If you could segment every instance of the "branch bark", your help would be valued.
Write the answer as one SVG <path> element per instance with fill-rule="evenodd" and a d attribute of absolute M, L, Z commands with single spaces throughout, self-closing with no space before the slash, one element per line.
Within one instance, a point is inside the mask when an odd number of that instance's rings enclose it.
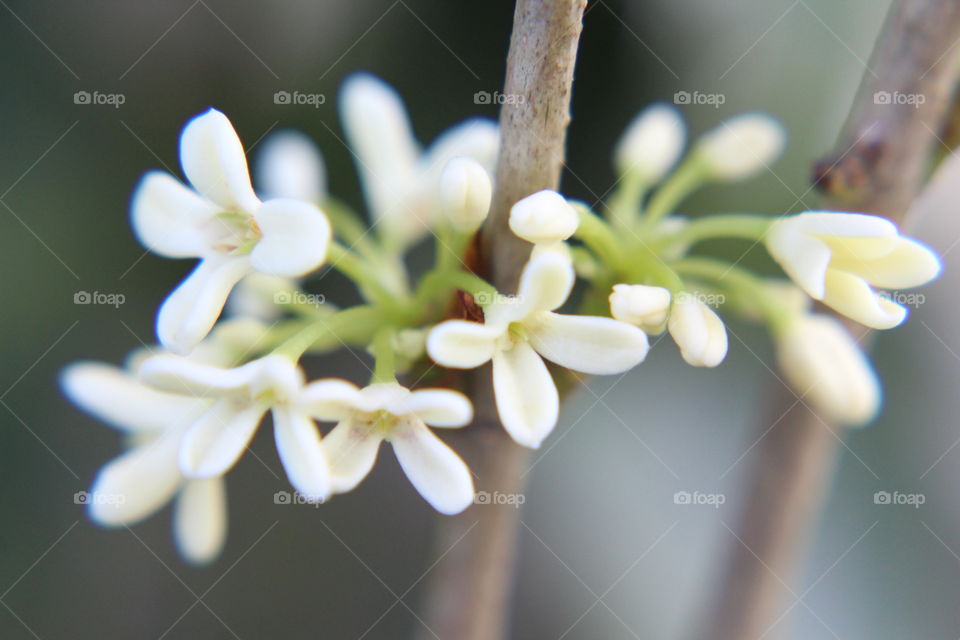
<path fill-rule="evenodd" d="M 509 209 L 516 201 L 542 189 L 558 189 L 564 160 L 573 73 L 586 0 L 517 0 L 508 58 L 504 94 L 509 97 L 500 112 L 501 142 L 491 211 L 481 237 L 481 256 L 487 273 L 500 292 L 513 292 L 532 246 L 516 237 L 508 228 Z M 445 556 L 432 573 L 427 588 L 423 637 L 462 640 L 495 640 L 506 636 L 516 553 L 518 509 L 510 504 L 478 504 L 461 514 L 439 520 L 436 554 Z M 454 437 L 454 443 L 477 476 L 477 492 L 515 494 L 522 492 L 524 475 L 529 466 L 529 451 L 514 443 L 502 428 L 496 414 L 488 367 L 473 377 L 477 417 L 470 427 Z"/>
<path fill-rule="evenodd" d="M 814 173 L 830 210 L 867 212 L 882 215 L 900 224 L 925 182 L 938 141 L 934 132 L 941 131 L 956 83 L 958 56 L 952 49 L 960 35 L 960 5 L 953 0 L 906 0 L 893 4 L 833 156 L 820 163 Z M 707 621 L 696 638 L 739 640 L 759 638 L 777 621 L 785 594 L 783 584 L 791 579 L 795 563 L 805 549 L 828 494 L 844 437 L 839 427 L 826 424 L 781 386 L 771 420 L 761 426 L 757 465 L 748 481 L 743 512 L 734 530 L 736 536 Z M 898 96 L 913 96 L 913 103 L 897 104 Z M 777 424 L 765 436 L 761 435 L 775 419 Z"/>

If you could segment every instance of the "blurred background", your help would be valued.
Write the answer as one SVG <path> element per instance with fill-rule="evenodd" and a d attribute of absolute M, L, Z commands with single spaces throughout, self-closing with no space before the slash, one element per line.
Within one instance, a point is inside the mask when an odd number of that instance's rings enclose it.
<path fill-rule="evenodd" d="M 255 160 L 258 142 L 274 130 L 292 126 L 313 135 L 324 151 L 332 193 L 359 207 L 362 198 L 336 113 L 336 90 L 351 71 L 369 70 L 396 86 L 408 103 L 416 133 L 424 143 L 470 114 L 496 117 L 496 105 L 475 104 L 474 93 L 501 89 L 513 8 L 511 2 L 178 0 L 61 2 L 0 0 L 0 302 L 0 413 L 3 522 L 0 535 L 0 638 L 407 638 L 423 631 L 416 617 L 428 570 L 440 553 L 430 545 L 434 514 L 406 481 L 389 453 L 355 493 L 320 507 L 273 504 L 273 493 L 287 488 L 267 429 L 229 477 L 230 533 L 222 558 L 202 570 L 180 562 L 171 542 L 169 508 L 130 531 L 96 528 L 73 498 L 120 449 L 119 434 L 69 406 L 56 384 L 59 369 L 78 358 L 118 362 L 133 348 L 152 343 L 155 308 L 191 265 L 145 254 L 131 234 L 126 215 L 131 190 L 144 170 L 167 167 L 177 174 L 177 140 L 185 120 L 213 105 L 229 115 Z M 763 333 L 734 323 L 729 360 L 712 372 L 685 367 L 668 339 L 657 346 L 645 364 L 623 378 L 597 379 L 569 405 L 555 433 L 533 457 L 522 511 L 513 636 L 519 638 L 682 638 L 693 629 L 732 537 L 741 484 L 755 460 L 758 412 L 770 395 L 772 351 Z M 762 110 L 781 118 L 792 136 L 788 151 L 772 172 L 740 185 L 710 188 L 689 202 L 688 212 L 755 211 L 779 214 L 818 206 L 809 182 L 811 164 L 832 148 L 889 3 L 877 0 L 654 0 L 646 2 L 595 1 L 588 7 L 574 92 L 565 193 L 594 203 L 614 183 L 610 149 L 631 117 L 645 105 L 683 91 L 724 96 L 721 105 L 682 105 L 694 133 L 742 110 Z M 933 212 L 916 233 L 946 256 L 946 277 L 931 286 L 905 328 L 879 337 L 874 357 L 887 387 L 886 412 L 871 428 L 850 434 L 832 495 L 808 558 L 771 638 L 954 638 L 960 635 L 960 532 L 958 394 L 960 335 L 953 293 L 960 279 L 951 250 L 960 233 L 950 193 L 930 203 Z M 340 354 L 315 369 L 361 380 L 354 357 Z M 874 504 L 876 491 L 923 494 L 921 507 Z M 676 491 L 723 494 L 720 507 L 674 504 Z M 123 294 L 121 307 L 74 304 L 80 291 Z M 275 104 L 277 91 L 323 95 L 320 105 Z M 123 97 L 106 104 L 77 104 L 77 91 Z M 320 286 L 331 300 L 347 292 Z"/>

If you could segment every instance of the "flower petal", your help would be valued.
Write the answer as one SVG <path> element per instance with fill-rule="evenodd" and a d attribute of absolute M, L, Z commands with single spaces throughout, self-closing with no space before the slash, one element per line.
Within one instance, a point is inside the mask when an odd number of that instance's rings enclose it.
<path fill-rule="evenodd" d="M 77 406 L 114 427 L 126 431 L 160 431 L 177 424 L 189 423 L 204 411 L 209 402 L 157 391 L 145 385 L 124 370 L 106 364 L 91 362 L 80 362 L 68 366 L 61 375 L 61 383 L 66 394 Z"/>
<path fill-rule="evenodd" d="M 544 362 L 528 343 L 522 341 L 516 343 L 508 350 L 497 349 L 493 356 L 493 381 L 499 417 L 504 427 L 517 443 L 532 448 L 538 448 L 557 423 L 559 411 L 559 399 L 556 387 Z"/>
<path fill-rule="evenodd" d="M 151 515 L 164 506 L 174 495 L 181 483 L 182 477 L 177 464 L 177 452 L 179 441 L 179 432 L 170 432 L 146 444 L 136 447 L 116 458 L 101 469 L 87 497 L 90 516 L 97 523 L 107 526 L 121 526 L 133 524 Z"/>
<path fill-rule="evenodd" d="M 265 404 L 239 405 L 227 399 L 220 399 L 211 408 L 192 425 L 185 435 L 179 451 L 179 463 L 182 474 L 190 478 L 207 478 L 222 475 L 234 465 L 250 443 L 267 409 Z"/>
<path fill-rule="evenodd" d="M 647 336 L 640 328 L 609 318 L 590 316 L 564 315 L 547 312 L 538 315 L 536 321 L 527 325 L 530 343 L 536 351 L 546 359 L 569 369 L 595 375 L 605 375 L 621 373 L 630 369 L 643 361 L 649 348 Z"/>
<path fill-rule="evenodd" d="M 720 364 L 725 357 L 728 347 L 727 333 L 721 318 L 701 300 L 691 294 L 681 293 L 675 299 L 668 322 L 668 330 L 680 349 L 683 359 L 691 366 L 714 367 Z"/>
<path fill-rule="evenodd" d="M 870 261 L 856 269 L 851 268 L 850 271 L 860 276 L 873 286 L 891 289 L 908 288 L 922 285 L 936 278 L 941 270 L 940 260 L 932 250 L 917 241 L 907 238 L 897 238 L 894 248 L 880 259 Z"/>
<path fill-rule="evenodd" d="M 192 119 L 183 130 L 180 141 L 180 161 L 185 174 L 197 191 L 226 210 L 253 213 L 259 207 L 259 200 L 252 189 L 243 145 L 228 118 L 222 113 L 214 109 L 210 110 Z"/>
<path fill-rule="evenodd" d="M 325 379 L 312 382 L 306 386 L 300 395 L 299 406 L 310 415 L 320 420 L 327 421 L 343 421 L 356 410 L 363 410 L 365 403 L 361 390 L 355 385 L 345 380 L 335 379 Z"/>
<path fill-rule="evenodd" d="M 289 480 L 295 489 L 309 501 L 325 501 L 331 493 L 330 472 L 317 426 L 308 416 L 285 406 L 275 406 L 272 411 L 276 446 Z"/>
<path fill-rule="evenodd" d="M 876 329 L 887 329 L 900 325 L 907 317 L 907 308 L 873 291 L 866 281 L 852 274 L 830 269 L 826 277 L 826 291 L 822 302 L 844 315 L 866 326 Z"/>
<path fill-rule="evenodd" d="M 828 246 L 818 238 L 803 233 L 798 230 L 792 218 L 786 218 L 772 224 L 766 240 L 767 249 L 788 276 L 812 297 L 819 300 L 823 298 L 825 275 L 831 260 L 831 252 Z"/>
<path fill-rule="evenodd" d="M 495 121 L 483 118 L 471 118 L 449 128 L 436 138 L 424 154 L 421 163 L 425 174 L 424 178 L 427 185 L 435 184 L 447 163 L 455 158 L 464 157 L 477 161 L 488 173 L 493 173 L 499 146 L 499 129 Z"/>
<path fill-rule="evenodd" d="M 221 477 L 186 481 L 175 503 L 174 520 L 174 537 L 181 555 L 192 563 L 200 565 L 209 563 L 219 555 L 225 543 L 227 530 L 226 497 L 225 480 Z"/>
<path fill-rule="evenodd" d="M 574 285 L 575 273 L 571 262 L 558 252 L 551 251 L 537 254 L 531 258 L 522 271 L 517 295 L 519 307 L 518 316 L 523 317 L 536 311 L 553 311 L 562 305 L 568 298 Z"/>
<path fill-rule="evenodd" d="M 451 515 L 461 512 L 473 502 L 475 492 L 471 474 L 463 460 L 426 427 L 421 421 L 413 419 L 399 422 L 390 434 L 389 439 L 402 468 L 418 492 L 440 513 Z"/>
<path fill-rule="evenodd" d="M 183 357 L 165 354 L 152 357 L 143 362 L 139 371 L 140 378 L 148 385 L 171 393 L 194 396 L 216 396 L 228 394 L 232 392 L 242 392 L 250 383 L 255 373 L 252 367 L 225 368 L 202 363 Z"/>
<path fill-rule="evenodd" d="M 473 418 L 473 408 L 469 399 L 463 394 L 459 392 L 445 389 L 420 389 L 413 392 L 405 397 L 388 410 L 397 415 L 412 414 L 429 425 L 442 428 L 449 427 L 456 428 L 466 426 Z"/>
<path fill-rule="evenodd" d="M 317 269 L 325 260 L 331 236 L 331 226 L 325 215 L 314 204 L 288 199 L 265 201 L 254 217 L 263 235 L 254 247 L 250 255 L 251 266 L 259 272 L 281 276 L 298 277 Z"/>
<path fill-rule="evenodd" d="M 221 313 L 226 300 L 233 287 L 250 269 L 250 263 L 246 258 L 230 257 L 215 257 L 202 260 L 194 270 L 167 298 L 160 309 L 157 319 L 157 333 L 162 344 L 173 352 L 186 354 L 207 335 Z"/>
<path fill-rule="evenodd" d="M 326 170 L 323 158 L 317 145 L 307 136 L 295 130 L 282 130 L 268 136 L 261 146 L 255 165 L 255 172 L 260 193 L 266 198 L 288 198 L 313 203 L 319 205 L 326 199 Z"/>
<path fill-rule="evenodd" d="M 209 253 L 209 242 L 201 226 L 210 221 L 220 210 L 215 204 L 202 197 L 168 174 L 160 171 L 150 171 L 143 177 L 133 195 L 131 209 L 131 222 L 139 241 L 151 251 L 170 258 L 201 257 Z"/>
<path fill-rule="evenodd" d="M 323 439 L 322 444 L 329 467 L 333 490 L 340 493 L 352 490 L 369 474 L 376 460 L 382 438 L 370 425 L 356 419 L 351 415 L 337 424 L 335 428 Z"/>
<path fill-rule="evenodd" d="M 468 369 L 478 367 L 490 360 L 493 355 L 496 340 L 504 333 L 501 329 L 473 322 L 458 320 L 449 320 L 436 325 L 430 332 L 427 339 L 427 354 L 441 366 Z"/>

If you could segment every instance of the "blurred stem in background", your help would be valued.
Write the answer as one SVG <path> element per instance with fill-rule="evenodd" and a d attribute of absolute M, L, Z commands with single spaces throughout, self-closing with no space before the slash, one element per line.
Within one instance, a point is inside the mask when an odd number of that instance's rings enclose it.
<path fill-rule="evenodd" d="M 833 156 L 817 166 L 816 179 L 827 197 L 826 209 L 880 214 L 900 224 L 922 188 L 940 144 L 934 132 L 941 131 L 957 84 L 958 56 L 951 51 L 960 36 L 960 5 L 954 0 L 905 0 L 893 4 Z M 825 423 L 798 398 L 780 388 L 780 400 L 770 413 L 770 420 L 759 425 L 756 466 L 747 480 L 741 516 L 731 531 L 730 557 L 710 595 L 713 601 L 693 639 L 738 640 L 766 637 L 786 615 L 784 607 L 795 564 L 803 553 L 828 496 L 844 435 L 838 426 Z M 921 105 L 889 104 L 875 98 L 878 91 L 925 97 Z"/>

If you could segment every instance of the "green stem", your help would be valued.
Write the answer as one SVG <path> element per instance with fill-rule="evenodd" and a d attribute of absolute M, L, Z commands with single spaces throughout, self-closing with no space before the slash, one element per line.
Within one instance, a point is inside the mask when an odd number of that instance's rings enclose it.
<path fill-rule="evenodd" d="M 694 220 L 675 233 L 663 238 L 667 244 L 691 244 L 704 240 L 716 238 L 738 238 L 752 240 L 759 240 L 763 238 L 774 221 L 770 216 L 751 214 L 717 214 Z"/>
<path fill-rule="evenodd" d="M 705 178 L 702 163 L 698 161 L 695 156 L 690 156 L 656 191 L 649 204 L 644 220 L 644 226 L 650 228 L 658 221 L 668 214 L 675 211 L 676 207 L 689 195 L 705 183 Z"/>
<path fill-rule="evenodd" d="M 497 292 L 494 286 L 478 276 L 472 273 L 464 271 L 431 271 L 424 276 L 414 299 L 414 307 L 419 308 L 436 299 L 444 299 L 455 290 L 462 290 L 481 300 L 485 298 L 495 299 Z"/>
<path fill-rule="evenodd" d="M 382 321 L 382 310 L 370 305 L 353 307 L 336 313 L 327 318 L 316 320 L 291 336 L 273 350 L 273 353 L 287 356 L 296 361 L 307 351 L 318 349 L 325 350 L 329 348 L 368 342 Z"/>
<path fill-rule="evenodd" d="M 336 269 L 355 282 L 363 295 L 368 301 L 381 303 L 388 307 L 397 308 L 397 294 L 389 290 L 381 284 L 375 271 L 371 269 L 369 264 L 347 248 L 333 240 L 330 244 L 328 256 L 332 268 Z"/>
<path fill-rule="evenodd" d="M 601 260 L 607 266 L 614 271 L 619 271 L 623 268 L 624 262 L 619 239 L 608 223 L 594 213 L 585 204 L 578 202 L 571 202 L 579 214 L 579 226 L 576 234 Z"/>
<path fill-rule="evenodd" d="M 343 238 L 351 248 L 355 248 L 359 253 L 369 258 L 374 257 L 378 252 L 368 229 L 354 211 L 341 201 L 329 197 L 323 204 L 322 209 L 326 214 L 336 234 Z"/>
<path fill-rule="evenodd" d="M 396 366 L 395 353 L 392 344 L 393 329 L 390 327 L 385 327 L 376 332 L 371 348 L 375 359 L 375 365 L 371 383 L 383 383 L 396 382 Z"/>
<path fill-rule="evenodd" d="M 618 230 L 624 231 L 636 228 L 641 217 L 642 201 L 648 185 L 635 173 L 629 173 L 623 177 L 620 184 L 610 200 L 608 208 L 607 217 Z"/>

